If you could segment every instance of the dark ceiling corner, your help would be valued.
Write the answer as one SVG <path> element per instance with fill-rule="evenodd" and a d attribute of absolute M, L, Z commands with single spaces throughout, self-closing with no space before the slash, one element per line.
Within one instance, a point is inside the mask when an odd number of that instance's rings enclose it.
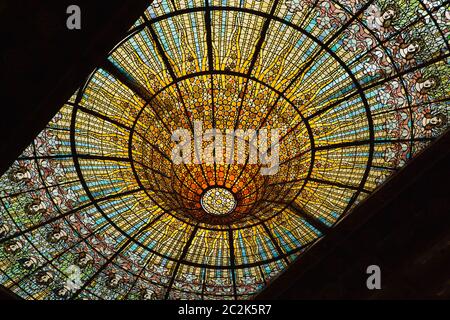
<path fill-rule="evenodd" d="M 0 135 L 2 142 L 0 146 L 0 175 L 4 172 L 45 126 L 95 67 L 121 39 L 128 29 L 151 2 L 147 0 L 124 1 L 120 0 L 99 1 L 81 0 L 38 1 L 33 0 L 2 0 L 0 4 L 0 36 L 2 40 L 2 47 L 0 51 L 0 89 L 1 104 Z M 81 30 L 67 30 L 66 25 L 66 10 L 69 5 L 78 5 L 81 9 Z"/>
<path fill-rule="evenodd" d="M 450 299 L 450 196 L 448 184 L 450 180 L 450 132 L 447 132 L 390 179 L 385 185 L 358 206 L 320 241 L 312 247 L 255 298 L 260 300 L 271 299 Z M 367 277 L 366 268 L 373 263 L 381 268 L 381 290 L 368 290 L 366 284 Z"/>

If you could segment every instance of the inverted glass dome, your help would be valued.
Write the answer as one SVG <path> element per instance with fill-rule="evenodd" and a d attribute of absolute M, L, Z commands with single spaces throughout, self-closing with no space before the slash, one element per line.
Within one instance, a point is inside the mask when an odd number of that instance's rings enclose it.
<path fill-rule="evenodd" d="M 449 107 L 449 4 L 442 1 L 290 0 L 274 1 L 252 0 L 155 0 L 106 58 L 81 86 L 0 180 L 0 284 L 27 299 L 249 299 L 261 290 L 300 256 L 341 219 L 448 127 Z M 264 141 L 263 129 L 269 142 L 277 130 L 278 141 L 266 151 L 279 153 L 273 172 L 261 174 L 267 163 L 252 160 L 249 147 L 244 161 L 212 161 L 194 156 L 178 164 L 173 158 L 174 134 L 178 129 L 188 133 L 192 140 L 215 130 L 222 132 L 222 141 L 226 141 L 227 130 L 258 133 L 246 142 Z M 223 159 L 235 149 L 227 145 L 220 154 L 216 148 L 212 155 Z M 200 149 L 207 150 L 206 139 L 200 143 Z"/>

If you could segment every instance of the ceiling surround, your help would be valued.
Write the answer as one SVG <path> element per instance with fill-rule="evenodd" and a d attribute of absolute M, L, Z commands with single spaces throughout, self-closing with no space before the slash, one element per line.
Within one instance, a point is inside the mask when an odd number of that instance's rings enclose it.
<path fill-rule="evenodd" d="M 47 126 L 0 179 L 0 285 L 27 299 L 249 299 L 266 286 L 357 205 L 447 128 L 449 112 L 449 5 L 442 1 L 324 1 L 320 0 L 250 1 L 229 0 L 173 1 L 155 0 L 119 43 L 66 103 Z M 223 132 L 224 142 L 228 131 L 256 132 L 257 138 L 246 140 L 250 144 L 264 140 L 260 132 L 277 132 L 278 161 L 275 171 L 263 175 L 261 170 L 267 163 L 252 161 L 251 154 L 242 161 L 194 161 L 175 164 L 172 156 L 176 143 L 172 135 L 178 130 L 186 130 L 194 140 L 212 130 Z M 207 151 L 207 142 L 202 140 L 200 150 Z M 222 150 L 226 154 L 235 150 L 227 145 Z M 274 144 L 267 151 L 276 151 Z"/>

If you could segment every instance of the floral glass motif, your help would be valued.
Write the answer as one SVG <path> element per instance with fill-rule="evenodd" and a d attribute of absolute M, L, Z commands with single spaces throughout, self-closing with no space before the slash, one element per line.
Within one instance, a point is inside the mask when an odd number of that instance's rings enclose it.
<path fill-rule="evenodd" d="M 0 285 L 26 299 L 249 299 L 260 291 L 356 206 L 448 128 L 449 106 L 449 3 L 439 0 L 286 0 L 272 1 L 250 0 L 159 0 L 153 2 L 99 67 L 93 72 L 30 145 L 0 179 Z M 260 176 L 258 164 L 190 164 L 174 166 L 169 157 L 173 144 L 169 136 L 177 128 L 189 129 L 194 121 L 202 121 L 204 129 L 236 129 L 283 128 L 279 172 L 272 176 Z M 210 214 L 206 206 L 202 207 L 202 194 L 215 188 L 231 191 L 235 202 L 218 210 L 227 214 Z"/>

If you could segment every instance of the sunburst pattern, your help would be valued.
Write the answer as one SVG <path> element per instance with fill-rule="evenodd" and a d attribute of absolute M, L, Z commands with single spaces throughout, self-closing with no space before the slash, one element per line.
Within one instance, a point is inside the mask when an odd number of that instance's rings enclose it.
<path fill-rule="evenodd" d="M 450 9 L 447 1 L 286 0 L 278 1 L 252 0 L 158 0 L 153 2 L 120 42 L 0 180 L 0 284 L 28 299 L 248 299 L 262 289 L 356 205 L 446 129 L 449 110 L 449 29 Z M 279 129 L 279 166 L 275 175 L 260 175 L 261 164 L 248 161 L 229 163 L 173 163 L 171 155 L 175 143 L 170 139 L 174 131 L 181 128 L 193 134 L 198 123 L 207 131 Z"/>

